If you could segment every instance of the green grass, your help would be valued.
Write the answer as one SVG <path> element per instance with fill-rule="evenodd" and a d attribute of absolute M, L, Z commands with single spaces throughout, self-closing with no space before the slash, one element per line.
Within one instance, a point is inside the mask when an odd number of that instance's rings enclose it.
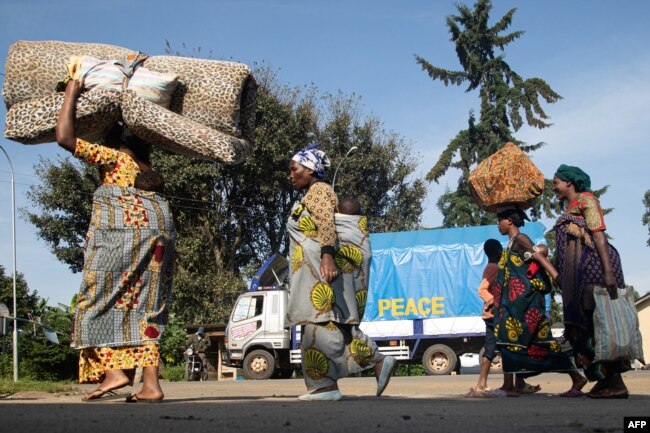
<path fill-rule="evenodd" d="M 170 366 L 172 365 L 165 365 L 161 372 L 163 379 L 173 382 L 178 381 L 185 381 L 185 365 Z"/>
<path fill-rule="evenodd" d="M 71 392 L 75 390 L 75 383 L 71 382 L 35 381 L 37 380 L 21 379 L 16 383 L 10 378 L 0 378 L 0 394 L 13 394 L 13 393 L 30 391 L 34 392 L 61 393 Z"/>

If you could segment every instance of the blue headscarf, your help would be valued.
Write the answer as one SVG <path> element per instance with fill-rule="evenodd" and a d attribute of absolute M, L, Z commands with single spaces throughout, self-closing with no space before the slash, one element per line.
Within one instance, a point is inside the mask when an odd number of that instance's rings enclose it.
<path fill-rule="evenodd" d="M 295 161 L 309 169 L 314 171 L 315 174 L 318 179 L 323 179 L 325 174 L 325 169 L 331 166 L 330 161 L 325 152 L 324 152 L 316 148 L 319 143 L 311 143 L 309 146 L 295 154 L 291 160 Z"/>

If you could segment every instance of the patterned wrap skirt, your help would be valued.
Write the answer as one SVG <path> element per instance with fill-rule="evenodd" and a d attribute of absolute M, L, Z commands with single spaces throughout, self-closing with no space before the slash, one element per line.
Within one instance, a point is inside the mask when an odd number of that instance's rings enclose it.
<path fill-rule="evenodd" d="M 532 278 L 527 277 L 528 264 L 518 253 L 508 249 L 503 252 L 500 260 L 495 291 L 494 332 L 503 362 L 503 371 L 509 373 L 528 373 L 575 370 L 575 366 L 552 335 L 550 322 L 546 314 L 545 295 L 551 292 L 550 278 L 544 269 L 539 269 Z"/>
<path fill-rule="evenodd" d="M 603 277 L 602 263 L 596 249 L 592 234 L 587 227 L 584 217 L 565 214 L 558 219 L 554 228 L 556 236 L 556 265 L 560 273 L 565 329 L 564 335 L 571 344 L 576 364 L 590 381 L 604 380 L 625 372 L 631 369 L 631 360 L 603 361 L 595 361 L 595 341 L 599 337 L 595 335 L 593 316 L 595 308 L 594 287 L 602 287 Z M 617 286 L 622 289 L 625 285 L 620 256 L 614 247 L 608 243 L 609 254 Z"/>
<path fill-rule="evenodd" d="M 115 186 L 100 186 L 94 194 L 91 220 L 85 247 L 83 277 L 74 315 L 71 346 L 82 350 L 80 362 L 80 381 L 92 381 L 101 380 L 101 367 L 105 370 L 157 365 L 158 351 L 157 345 L 167 323 L 173 278 L 175 230 L 168 202 L 160 195 L 135 189 Z"/>
<path fill-rule="evenodd" d="M 320 246 L 315 228 L 307 210 L 298 204 L 289 220 L 291 284 L 287 322 L 288 326 L 302 325 L 301 337 L 302 367 L 307 390 L 315 390 L 335 384 L 340 378 L 372 368 L 384 358 L 375 343 L 357 327 L 365 305 L 370 257 L 370 249 L 364 217 L 337 214 L 336 228 L 340 246 L 334 260 L 342 274 L 330 283 L 320 278 Z"/>

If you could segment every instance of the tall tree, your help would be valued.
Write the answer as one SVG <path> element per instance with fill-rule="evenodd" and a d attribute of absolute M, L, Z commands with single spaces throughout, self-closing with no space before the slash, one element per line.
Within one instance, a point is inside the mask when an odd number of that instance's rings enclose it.
<path fill-rule="evenodd" d="M 539 78 L 524 79 L 505 62 L 505 47 L 523 35 L 523 31 L 502 34 L 510 27 L 516 9 L 511 9 L 491 27 L 489 21 L 492 4 L 489 0 L 478 0 L 472 9 L 465 5 L 457 5 L 458 15 L 448 16 L 446 22 L 463 71 L 453 71 L 434 66 L 422 57 L 416 55 L 416 61 L 433 80 L 441 81 L 446 85 L 467 85 L 466 92 L 478 90 L 481 103 L 478 122 L 473 111 L 469 113 L 468 128 L 461 131 L 450 142 L 426 177 L 430 181 L 438 181 L 451 168 L 459 169 L 461 173 L 456 191 L 447 191 L 436 203 L 444 216 L 443 226 L 448 227 L 484 224 L 494 221 L 494 216 L 485 214 L 471 200 L 467 181 L 471 170 L 478 163 L 499 149 L 508 141 L 515 142 L 527 153 L 538 148 L 544 144 L 524 145 L 515 139 L 513 132 L 519 130 L 524 123 L 541 129 L 551 125 L 547 122 L 548 117 L 540 103 L 540 97 L 547 103 L 553 103 L 561 98 L 546 82 Z"/>
<path fill-rule="evenodd" d="M 363 203 L 373 231 L 416 229 L 419 223 L 426 191 L 423 180 L 411 179 L 418 159 L 398 134 L 385 131 L 377 118 L 363 116 L 360 112 L 357 98 L 340 95 L 320 95 L 315 86 L 293 87 L 279 83 L 273 70 L 261 68 L 255 72 L 259 82 L 255 151 L 248 160 L 236 166 L 227 166 L 193 159 L 156 149 L 152 157 L 153 166 L 165 177 L 167 194 L 173 210 L 177 234 L 176 268 L 172 314 L 181 323 L 225 322 L 235 297 L 245 288 L 244 277 L 273 252 L 287 253 L 286 220 L 292 206 L 300 197 L 300 192 L 294 190 L 288 178 L 288 161 L 293 154 L 313 141 L 318 141 L 335 164 L 329 175 L 340 165 L 335 187 L 339 195 L 354 195 Z M 76 271 L 81 270 L 83 257 L 81 251 L 89 219 L 92 194 L 99 182 L 95 170 L 66 158 L 58 162 L 41 161 L 37 168 L 42 185 L 32 187 L 28 195 L 35 209 L 23 212 L 59 259 Z M 357 153 L 342 161 L 351 146 L 359 147 Z"/>

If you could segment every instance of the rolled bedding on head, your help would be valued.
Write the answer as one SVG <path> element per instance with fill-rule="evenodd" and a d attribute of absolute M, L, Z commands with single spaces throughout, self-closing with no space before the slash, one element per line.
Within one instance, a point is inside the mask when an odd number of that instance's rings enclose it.
<path fill-rule="evenodd" d="M 80 96 L 75 125 L 77 135 L 90 141 L 100 140 L 105 132 L 121 115 L 134 132 L 146 141 L 180 154 L 227 163 L 241 162 L 251 153 L 254 141 L 257 84 L 248 66 L 240 63 L 166 56 L 149 57 L 125 48 L 102 44 L 49 41 L 19 41 L 11 46 L 7 59 L 3 96 L 8 109 L 5 137 L 19 142 L 33 144 L 55 141 L 54 129 L 64 95 L 55 91 L 56 85 L 70 75 L 84 80 L 86 91 Z M 114 59 L 134 59 L 137 64 L 128 66 L 124 60 L 116 69 Z M 117 97 L 97 94 L 100 89 L 116 91 Z M 116 97 L 124 105 L 115 107 Z"/>
<path fill-rule="evenodd" d="M 7 110 L 4 134 L 5 138 L 25 144 L 34 144 L 47 143 L 56 141 L 55 130 L 59 112 L 64 100 L 64 95 L 60 93 L 53 93 L 45 96 L 28 100 L 16 104 Z M 120 118 L 120 93 L 102 90 L 96 90 L 81 94 L 77 104 L 75 128 L 77 136 L 91 142 L 97 142 L 102 140 L 105 132 Z"/>
<path fill-rule="evenodd" d="M 252 152 L 253 146 L 249 141 L 226 134 L 185 117 L 172 112 L 138 97 L 131 91 L 122 93 L 122 107 L 123 119 L 131 131 L 145 141 L 156 145 L 172 152 L 201 159 L 214 160 L 228 164 L 241 162 Z"/>

